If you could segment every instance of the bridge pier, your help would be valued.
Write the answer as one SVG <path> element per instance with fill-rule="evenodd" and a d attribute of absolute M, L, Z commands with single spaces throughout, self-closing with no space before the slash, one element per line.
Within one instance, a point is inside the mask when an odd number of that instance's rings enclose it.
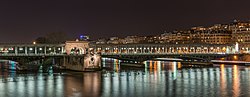
<path fill-rule="evenodd" d="M 77 56 L 72 55 L 64 56 L 63 61 L 64 64 L 62 65 L 66 67 L 66 69 L 76 71 L 94 71 L 102 69 L 101 62 L 101 56 L 96 54 L 94 55 L 89 54 L 85 55 L 81 55 Z"/>

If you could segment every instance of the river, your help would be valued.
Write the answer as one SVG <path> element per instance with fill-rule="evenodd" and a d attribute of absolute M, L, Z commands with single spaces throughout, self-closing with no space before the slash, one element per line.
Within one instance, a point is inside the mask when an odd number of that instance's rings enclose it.
<path fill-rule="evenodd" d="M 149 61 L 145 62 L 147 68 L 143 69 L 126 69 L 120 68 L 119 64 L 119 60 L 109 59 L 104 58 L 102 62 L 103 66 L 110 69 L 96 72 L 73 72 L 69 71 L 63 72 L 41 73 L 20 73 L 13 71 L 9 71 L 1 70 L 0 75 L 0 97 L 174 97 L 172 96 L 181 97 L 226 97 L 230 96 L 235 97 L 243 96 L 245 97 L 250 96 L 250 68 L 243 66 L 221 64 L 213 67 L 197 68 L 182 68 L 180 62 L 154 61 Z"/>

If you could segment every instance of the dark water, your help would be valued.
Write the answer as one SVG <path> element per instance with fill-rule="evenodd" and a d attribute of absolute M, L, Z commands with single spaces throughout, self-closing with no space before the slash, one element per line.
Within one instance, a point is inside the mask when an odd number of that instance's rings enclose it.
<path fill-rule="evenodd" d="M 150 69 L 130 70 L 124 70 L 118 65 L 119 61 L 115 60 L 105 59 L 103 62 L 103 66 L 111 68 L 109 71 L 91 72 L 69 72 L 46 74 L 48 73 L 34 73 L 22 74 L 14 72 L 1 71 L 0 82 L 0 97 L 175 97 L 223 97 L 250 97 L 250 68 L 242 66 L 233 65 L 231 66 L 223 65 L 219 65 L 214 67 L 206 68 L 181 68 L 181 64 L 177 62 L 150 61 L 146 62 Z"/>

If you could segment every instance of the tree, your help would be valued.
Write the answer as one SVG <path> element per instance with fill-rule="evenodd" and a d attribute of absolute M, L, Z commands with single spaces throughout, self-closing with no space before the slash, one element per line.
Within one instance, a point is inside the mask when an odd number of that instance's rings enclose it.
<path fill-rule="evenodd" d="M 45 36 L 48 40 L 48 42 L 53 44 L 62 43 L 66 42 L 69 38 L 68 37 L 66 34 L 67 33 L 61 32 L 52 32 L 50 33 L 49 33 Z"/>
<path fill-rule="evenodd" d="M 39 44 L 45 44 L 50 42 L 48 42 L 49 40 L 45 37 L 39 37 L 34 41 Z"/>
<path fill-rule="evenodd" d="M 69 41 L 69 39 L 66 33 L 62 32 L 52 32 L 48 33 L 44 36 L 43 37 L 39 37 L 36 39 L 36 43 L 45 44 L 49 44 L 47 43 L 52 44 L 56 44 L 65 43 L 68 39 Z"/>

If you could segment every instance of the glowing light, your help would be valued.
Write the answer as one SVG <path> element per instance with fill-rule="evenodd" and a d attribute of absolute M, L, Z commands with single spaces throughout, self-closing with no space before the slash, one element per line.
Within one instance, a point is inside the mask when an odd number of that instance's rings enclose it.
<path fill-rule="evenodd" d="M 236 61 L 238 58 L 235 54 L 233 57 Z"/>
<path fill-rule="evenodd" d="M 36 43 L 34 40 L 33 44 L 35 45 Z"/>
<path fill-rule="evenodd" d="M 19 48 L 19 50 L 23 50 L 23 48 Z"/>
<path fill-rule="evenodd" d="M 239 90 L 240 84 L 240 79 L 238 75 L 239 75 L 239 73 L 238 66 L 236 65 L 234 65 L 233 70 L 233 84 L 232 89 L 233 87 L 234 96 L 237 96 L 235 97 L 239 96 L 239 94 L 240 90 L 239 92 L 240 88 Z"/>
<path fill-rule="evenodd" d="M 80 38 L 83 38 L 84 36 L 85 35 L 80 35 Z"/>
<path fill-rule="evenodd" d="M 225 51 L 226 49 L 226 47 L 222 47 L 224 48 L 221 50 Z"/>
<path fill-rule="evenodd" d="M 14 48 L 9 48 L 9 50 L 14 50 Z"/>
<path fill-rule="evenodd" d="M 236 41 L 235 47 L 235 51 L 238 52 L 239 50 L 239 45 Z"/>

